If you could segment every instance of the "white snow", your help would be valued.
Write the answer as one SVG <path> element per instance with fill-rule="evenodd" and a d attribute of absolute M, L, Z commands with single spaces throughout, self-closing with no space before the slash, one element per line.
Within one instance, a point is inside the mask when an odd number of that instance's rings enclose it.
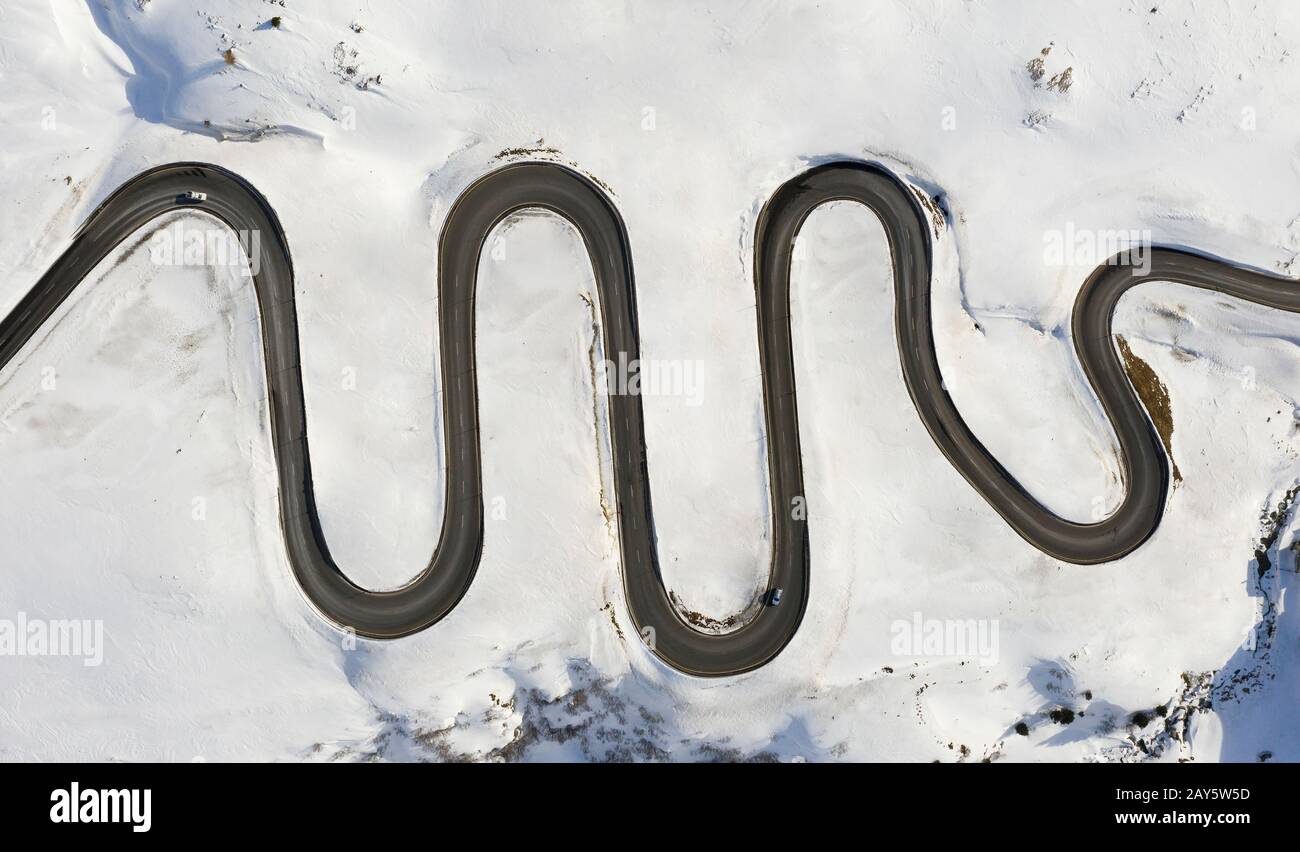
<path fill-rule="evenodd" d="M 813 594 L 801 632 L 775 663 L 742 678 L 702 682 L 660 665 L 628 630 L 613 530 L 601 512 L 609 451 L 590 379 L 593 282 L 579 240 L 555 217 L 529 213 L 503 225 L 480 279 L 478 351 L 489 519 L 483 562 L 471 592 L 446 621 L 398 643 L 350 642 L 320 621 L 295 587 L 280 542 L 255 300 L 238 270 L 158 266 L 125 243 L 0 379 L 0 617 L 103 619 L 104 665 L 60 657 L 0 657 L 0 757 L 10 759 L 858 759 L 1103 760 L 1144 758 L 1136 738 L 1166 759 L 1299 760 L 1297 652 L 1295 514 L 1287 515 L 1266 578 L 1254 570 L 1264 513 L 1300 480 L 1296 391 L 1300 318 L 1156 283 L 1125 297 L 1115 327 L 1169 388 L 1180 482 L 1156 537 L 1118 564 L 1060 565 L 1022 542 L 939 454 L 913 411 L 897 367 L 887 246 L 869 212 L 840 203 L 813 214 L 799 242 L 794 303 L 799 399 L 813 551 Z M 881 161 L 944 201 L 952 217 L 936 244 L 935 327 L 948 386 L 975 433 L 1042 502 L 1073 519 L 1112 509 L 1122 497 L 1111 433 L 1072 356 L 1069 308 L 1091 264 L 1045 265 L 1044 233 L 1056 229 L 1132 229 L 1258 268 L 1300 275 L 1300 182 L 1296 7 L 1286 4 L 1078 2 L 1033 9 L 977 2 L 476 5 L 228 0 L 219 12 L 179 0 L 8 1 L 0 14 L 0 313 L 18 302 L 107 193 L 147 166 L 186 159 L 219 163 L 244 175 L 274 204 L 294 254 L 316 490 L 332 554 L 358 583 L 392 589 L 422 569 L 435 545 L 443 506 L 434 288 L 438 231 L 452 201 L 475 178 L 517 155 L 568 162 L 610 187 L 633 241 L 644 356 L 703 362 L 702 399 L 645 397 L 649 460 L 663 575 L 685 608 L 722 620 L 747 606 L 766 578 L 769 527 L 751 260 L 754 219 L 775 187 L 810 164 L 841 156 Z M 970 656 L 899 656 L 890 625 L 921 619 L 997 621 L 997 664 L 983 668 Z M 1215 696 L 1183 745 L 1130 725 L 1131 713 L 1198 700 L 1202 676 Z M 1060 706 L 1084 713 L 1067 726 L 1045 716 Z M 1025 66 L 1050 44 L 1037 85 Z M 1046 86 L 1070 67 L 1068 92 Z M 1248 692 L 1228 682 L 1257 669 Z"/>

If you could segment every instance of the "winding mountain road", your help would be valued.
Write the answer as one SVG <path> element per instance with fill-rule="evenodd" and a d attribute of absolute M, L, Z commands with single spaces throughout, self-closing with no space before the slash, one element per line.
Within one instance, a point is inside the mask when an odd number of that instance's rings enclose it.
<path fill-rule="evenodd" d="M 631 620 L 656 655 L 679 671 L 701 676 L 735 675 L 770 662 L 795 635 L 807 606 L 810 580 L 809 522 L 796 508 L 804 494 L 789 305 L 791 254 L 800 227 L 814 208 L 837 199 L 859 202 L 877 214 L 888 237 L 894 271 L 896 340 L 905 382 L 918 414 L 941 451 L 1013 529 L 1030 544 L 1058 560 L 1094 564 L 1120 558 L 1142 544 L 1161 522 L 1169 481 L 1169 465 L 1159 437 L 1126 376 L 1112 340 L 1112 316 L 1123 292 L 1144 281 L 1167 281 L 1210 290 L 1273 308 L 1300 312 L 1298 283 L 1175 249 L 1153 249 L 1147 270 L 1130 265 L 1102 265 L 1085 281 L 1074 306 L 1072 330 L 1077 356 L 1118 437 L 1126 496 L 1116 512 L 1094 525 L 1071 522 L 1051 513 L 1026 492 L 968 428 L 943 385 L 931 323 L 931 247 L 928 216 L 905 185 L 885 169 L 856 161 L 816 166 L 786 182 L 769 200 L 756 223 L 754 266 L 773 522 L 769 588 L 785 590 L 781 606 L 767 606 L 731 634 L 699 633 L 679 617 L 660 579 L 646 459 L 643 411 L 640 396 L 611 394 L 608 399 L 623 581 Z M 269 202 L 242 178 L 218 166 L 185 162 L 151 169 L 120 186 L 86 221 L 67 250 L 0 324 L 0 371 L 6 367 L 82 281 L 122 240 L 161 215 L 185 206 L 180 196 L 191 191 L 208 194 L 199 209 L 237 231 L 261 231 L 262 257 L 254 282 L 259 304 L 283 535 L 292 570 L 310 604 L 330 622 L 369 638 L 392 639 L 425 630 L 450 612 L 470 588 L 481 557 L 484 523 L 475 344 L 475 289 L 481 249 L 494 227 L 515 211 L 542 207 L 572 222 L 588 249 L 599 294 L 606 358 L 640 359 L 633 265 L 628 235 L 617 209 L 595 183 L 555 163 L 510 164 L 480 178 L 457 199 L 443 227 L 439 247 L 439 352 L 446 459 L 445 513 L 439 543 L 427 567 L 403 588 L 376 593 L 352 583 L 330 555 L 315 506 L 301 371 L 293 266 L 283 231 Z"/>

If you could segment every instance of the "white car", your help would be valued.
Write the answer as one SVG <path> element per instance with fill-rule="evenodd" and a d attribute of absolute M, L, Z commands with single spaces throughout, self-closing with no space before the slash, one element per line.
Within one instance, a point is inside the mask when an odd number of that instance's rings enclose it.
<path fill-rule="evenodd" d="M 191 191 L 187 191 L 181 195 L 179 200 L 183 203 L 201 203 L 206 201 L 207 197 L 206 193 Z"/>

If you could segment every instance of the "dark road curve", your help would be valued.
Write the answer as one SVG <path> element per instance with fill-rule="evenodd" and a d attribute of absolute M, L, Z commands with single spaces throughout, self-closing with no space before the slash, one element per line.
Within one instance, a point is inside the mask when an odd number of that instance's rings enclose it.
<path fill-rule="evenodd" d="M 1111 319 L 1122 293 L 1145 280 L 1174 282 L 1300 313 L 1298 283 L 1176 249 L 1154 249 L 1145 275 L 1132 265 L 1102 265 L 1083 284 L 1073 308 L 1072 331 L 1077 356 L 1117 436 L 1126 495 L 1118 510 L 1095 525 L 1070 522 L 1042 507 L 990 454 L 963 421 L 942 382 L 931 321 L 931 249 L 929 219 L 905 184 L 880 166 L 847 161 L 818 166 L 792 178 L 777 190 L 759 215 L 754 238 L 757 317 L 773 520 L 769 587 L 785 590 L 782 605 L 763 607 L 741 627 L 722 636 L 698 632 L 679 617 L 660 579 L 646 459 L 642 405 L 639 395 L 608 395 L 623 583 L 630 618 L 654 653 L 673 668 L 697 676 L 726 676 L 753 670 L 772 660 L 796 634 L 808 603 L 810 576 L 809 521 L 792 507 L 804 495 L 789 306 L 791 253 L 801 225 L 817 206 L 839 200 L 859 202 L 878 215 L 888 239 L 894 271 L 896 338 L 903 376 L 917 413 L 947 459 L 1025 541 L 1057 560 L 1088 564 L 1118 559 L 1144 543 L 1161 521 L 1169 482 L 1169 464 L 1159 437 L 1126 376 L 1112 340 Z M 474 182 L 453 205 L 441 233 L 438 258 L 439 344 L 446 473 L 445 513 L 439 542 L 427 568 L 400 590 L 376 592 L 354 585 L 331 558 L 316 512 L 308 446 L 292 262 L 283 231 L 268 201 L 241 177 L 214 165 L 184 162 L 151 169 L 122 185 L 86 220 L 65 252 L 0 324 L 0 370 L 7 365 L 112 248 L 156 217 L 184 206 L 178 198 L 189 190 L 208 194 L 198 209 L 237 231 L 261 231 L 260 270 L 254 277 L 261 322 L 282 531 L 292 571 L 310 604 L 328 621 L 365 637 L 388 640 L 421 631 L 447 615 L 468 591 L 481 558 L 484 525 L 475 345 L 475 287 L 481 248 L 494 227 L 512 213 L 529 208 L 550 210 L 572 223 L 586 244 L 598 289 L 606 358 L 640 359 L 632 254 L 622 218 L 604 191 L 576 172 L 553 163 L 525 162 L 501 167 Z"/>

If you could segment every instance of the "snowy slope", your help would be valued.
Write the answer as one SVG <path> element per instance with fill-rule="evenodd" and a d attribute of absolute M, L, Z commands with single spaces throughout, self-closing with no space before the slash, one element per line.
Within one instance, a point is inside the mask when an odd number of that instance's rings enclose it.
<path fill-rule="evenodd" d="M 0 380 L 1 613 L 104 620 L 105 661 L 0 656 L 0 755 L 8 759 L 954 759 L 1071 760 L 1147 758 L 1136 739 L 1163 759 L 1300 760 L 1293 721 L 1299 694 L 1294 512 L 1264 519 L 1300 479 L 1298 318 L 1154 283 L 1125 297 L 1115 328 L 1169 391 L 1179 482 L 1157 536 L 1121 563 L 1086 568 L 1053 562 L 1018 538 L 940 456 L 912 409 L 897 368 L 887 247 L 869 212 L 839 204 L 815 213 L 799 240 L 794 307 L 802 440 L 812 522 L 813 594 L 801 632 L 775 663 L 742 678 L 703 682 L 666 669 L 627 630 L 613 529 L 602 512 L 601 408 L 590 379 L 593 283 L 578 239 L 556 218 L 533 213 L 503 225 L 480 282 L 478 337 L 486 488 L 498 506 L 474 588 L 445 622 L 399 643 L 351 642 L 319 621 L 296 590 L 279 539 L 255 303 L 240 270 L 159 266 L 126 243 Z M 646 397 L 647 442 L 663 574 L 685 609 L 723 621 L 750 603 L 766 576 L 768 509 L 750 254 L 754 218 L 774 187 L 810 164 L 838 156 L 880 160 L 943 201 L 950 217 L 936 245 L 935 319 L 947 384 L 976 434 L 1046 506 L 1081 520 L 1121 499 L 1112 435 L 1072 357 L 1068 311 L 1092 260 L 1046 263 L 1044 236 L 1063 229 L 1131 229 L 1256 267 L 1300 276 L 1300 179 L 1296 8 L 1283 3 L 1062 3 L 1033 13 L 999 2 L 457 4 L 227 1 L 218 13 L 182 0 L 10 0 L 0 13 L 0 312 L 16 303 L 107 193 L 146 166 L 185 159 L 217 162 L 246 176 L 275 206 L 294 254 L 317 497 L 333 555 L 358 583 L 394 588 L 424 567 L 442 514 L 433 273 L 441 221 L 459 191 L 499 163 L 524 156 L 569 162 L 609 187 L 633 239 L 644 355 L 702 363 L 701 398 Z M 915 616 L 997 623 L 997 661 L 983 666 L 969 655 L 899 655 L 892 626 Z M 1195 705 L 1188 743 L 1157 734 Z M 1259 576 L 1255 549 L 1277 527 L 1266 574 Z"/>

